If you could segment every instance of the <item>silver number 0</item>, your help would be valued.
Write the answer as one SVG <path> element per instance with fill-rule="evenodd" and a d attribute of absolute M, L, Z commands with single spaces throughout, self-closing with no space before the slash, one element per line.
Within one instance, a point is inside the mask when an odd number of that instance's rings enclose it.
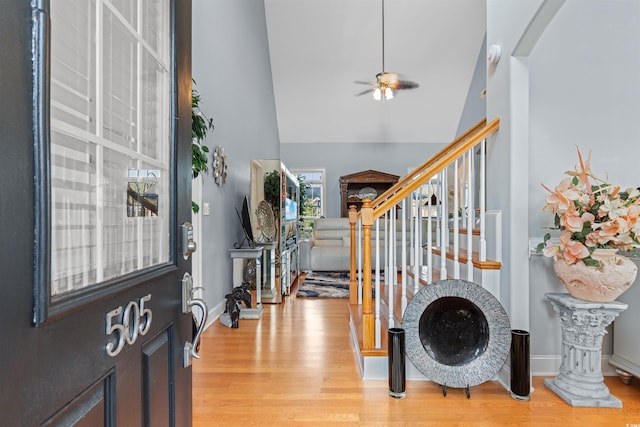
<path fill-rule="evenodd" d="M 120 306 L 106 314 L 106 335 L 114 335 L 116 339 L 116 343 L 112 342 L 107 343 L 105 348 L 108 355 L 113 357 L 119 354 L 122 350 L 125 344 L 133 345 L 136 341 L 139 335 L 145 335 L 150 329 L 152 318 L 152 310 L 144 306 L 151 298 L 151 293 L 136 301 L 130 301 L 124 309 Z"/>

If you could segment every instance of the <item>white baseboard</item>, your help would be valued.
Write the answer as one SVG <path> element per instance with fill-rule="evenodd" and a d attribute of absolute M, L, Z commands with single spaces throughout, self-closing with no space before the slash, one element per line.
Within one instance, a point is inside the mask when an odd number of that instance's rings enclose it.
<path fill-rule="evenodd" d="M 220 303 L 210 309 L 209 309 L 207 322 L 205 326 L 204 330 L 208 329 L 219 317 L 224 311 L 225 309 L 225 302 L 220 302 Z"/>

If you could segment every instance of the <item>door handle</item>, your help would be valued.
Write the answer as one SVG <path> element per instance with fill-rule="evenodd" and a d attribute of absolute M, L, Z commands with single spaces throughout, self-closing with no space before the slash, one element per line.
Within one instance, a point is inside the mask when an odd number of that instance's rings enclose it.
<path fill-rule="evenodd" d="M 200 298 L 194 298 L 194 293 L 193 280 L 190 274 L 186 272 L 183 277 L 182 281 L 182 309 L 183 313 L 193 313 L 193 307 L 198 307 L 202 313 L 202 318 L 197 331 L 193 338 L 193 342 L 186 341 L 184 345 L 183 354 L 183 367 L 191 366 L 192 358 L 199 359 L 200 357 L 197 351 L 200 340 L 208 319 L 208 308 L 205 301 Z"/>
<path fill-rule="evenodd" d="M 193 339 L 193 343 L 185 342 L 185 360 L 193 358 L 197 359 L 201 358 L 197 351 L 199 342 L 200 342 L 202 331 L 203 333 L 208 317 L 208 311 L 207 306 L 204 300 L 200 299 L 194 299 L 190 301 L 189 305 L 191 309 L 195 306 L 199 307 L 203 314 L 202 319 L 197 330 L 196 334 Z"/>

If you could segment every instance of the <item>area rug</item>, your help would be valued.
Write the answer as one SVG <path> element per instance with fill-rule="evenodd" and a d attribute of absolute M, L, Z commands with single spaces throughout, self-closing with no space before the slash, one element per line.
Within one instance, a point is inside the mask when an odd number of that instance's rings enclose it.
<path fill-rule="evenodd" d="M 295 297 L 318 298 L 349 298 L 349 280 L 350 282 L 349 272 L 315 272 L 307 274 Z"/>
<path fill-rule="evenodd" d="M 314 272 L 307 274 L 295 297 L 322 298 L 349 298 L 349 272 Z"/>

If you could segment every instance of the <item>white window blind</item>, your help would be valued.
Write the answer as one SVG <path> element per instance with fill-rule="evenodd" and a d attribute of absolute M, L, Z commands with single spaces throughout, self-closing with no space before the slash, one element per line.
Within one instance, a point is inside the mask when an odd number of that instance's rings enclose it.
<path fill-rule="evenodd" d="M 55 0 L 51 5 L 51 294 L 58 295 L 122 276 L 169 260 L 170 84 L 170 17 L 169 0 L 91 0 L 87 1 Z"/>

